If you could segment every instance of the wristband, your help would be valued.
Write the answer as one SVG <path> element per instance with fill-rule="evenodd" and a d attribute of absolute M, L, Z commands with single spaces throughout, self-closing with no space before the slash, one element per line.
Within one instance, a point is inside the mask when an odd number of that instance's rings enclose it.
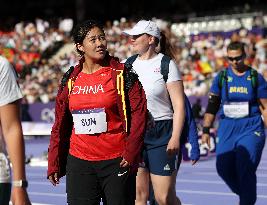
<path fill-rule="evenodd" d="M 210 132 L 210 127 L 203 127 L 203 131 L 202 129 L 203 134 L 208 134 L 209 136 Z"/>
<path fill-rule="evenodd" d="M 28 183 L 27 180 L 15 180 L 13 181 L 12 182 L 12 186 L 16 187 L 20 187 L 27 188 L 28 187 Z"/>

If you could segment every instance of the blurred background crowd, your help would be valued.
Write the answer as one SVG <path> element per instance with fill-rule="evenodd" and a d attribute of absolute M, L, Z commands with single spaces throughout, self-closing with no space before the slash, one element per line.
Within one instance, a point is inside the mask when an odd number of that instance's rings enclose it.
<path fill-rule="evenodd" d="M 230 41 L 243 41 L 246 45 L 247 58 L 246 62 L 260 72 L 267 80 L 267 12 L 261 11 L 253 11 L 248 9 L 247 3 L 243 8 L 243 12 L 232 12 L 236 14 L 227 14 L 223 15 L 219 12 L 211 16 L 199 17 L 196 15 L 188 15 L 185 19 L 175 13 L 169 19 L 166 13 L 161 12 L 158 16 L 165 16 L 161 18 L 153 18 L 168 38 L 175 52 L 176 61 L 183 76 L 185 91 L 188 96 L 205 96 L 208 92 L 211 81 L 215 74 L 223 68 L 227 66 L 227 61 L 225 57 L 226 47 Z M 76 12 L 77 14 L 75 18 L 68 17 L 40 18 L 33 18 L 22 20 L 13 17 L 13 22 L 8 19 L 2 25 L 0 19 L 0 54 L 6 57 L 15 67 L 19 75 L 19 82 L 25 97 L 23 100 L 25 104 L 30 104 L 38 102 L 45 103 L 54 102 L 57 91 L 59 82 L 63 74 L 67 71 L 69 67 L 75 65 L 79 59 L 71 38 L 71 31 L 77 22 L 82 19 L 81 15 L 85 12 L 85 8 L 83 8 L 81 2 L 85 5 L 86 1 L 76 1 Z M 133 26 L 139 18 L 137 13 L 135 17 L 121 17 L 114 20 L 107 13 L 103 19 L 107 36 L 109 52 L 122 60 L 132 55 L 131 47 L 129 39 L 122 34 L 122 30 Z M 149 16 L 141 15 L 146 19 L 151 19 L 152 11 Z M 44 11 L 48 12 L 48 15 L 52 15 L 51 11 L 44 7 Z M 31 8 L 27 9 L 31 11 L 32 16 L 37 16 Z M 124 9 L 121 13 L 114 14 L 115 17 L 123 14 Z M 15 9 L 22 5 L 17 2 Z M 67 9 L 69 4 L 70 0 L 65 3 Z M 138 6 L 134 6 L 139 12 Z M 82 18 L 87 19 L 86 14 Z M 40 5 L 36 3 L 36 8 Z M 114 5 L 110 5 L 112 9 Z"/>
<path fill-rule="evenodd" d="M 267 78 L 267 63 L 266 59 L 267 51 L 267 40 L 265 39 L 267 23 L 267 16 L 262 15 L 254 17 L 245 17 L 253 19 L 248 27 L 240 23 L 233 29 L 227 28 L 235 18 L 230 16 L 226 23 L 221 20 L 197 21 L 189 23 L 172 23 L 158 19 L 154 19 L 165 33 L 168 37 L 175 51 L 176 59 L 183 77 L 186 95 L 202 96 L 207 94 L 213 76 L 221 69 L 227 66 L 227 62 L 225 58 L 225 49 L 231 40 L 240 40 L 246 44 L 247 52 L 247 63 L 258 70 Z M 73 27 L 73 19 L 67 19 L 59 20 L 57 26 L 53 26 L 47 21 L 41 19 L 37 19 L 33 22 L 18 22 L 11 31 L 0 31 L 0 54 L 6 57 L 15 67 L 20 77 L 19 82 L 23 91 L 25 96 L 24 101 L 30 104 L 36 102 L 48 103 L 55 100 L 58 84 L 63 74 L 71 66 L 76 64 L 79 58 L 75 50 L 71 37 L 71 31 Z M 108 21 L 105 24 L 105 29 L 107 36 L 109 52 L 122 60 L 132 55 L 130 42 L 128 38 L 122 35 L 122 30 L 130 27 L 136 22 L 122 17 L 120 20 Z M 213 22 L 213 26 L 209 32 L 200 32 L 201 28 L 204 24 L 208 25 Z M 221 29 L 216 27 L 217 24 L 222 24 Z M 191 26 L 194 30 L 190 31 Z"/>

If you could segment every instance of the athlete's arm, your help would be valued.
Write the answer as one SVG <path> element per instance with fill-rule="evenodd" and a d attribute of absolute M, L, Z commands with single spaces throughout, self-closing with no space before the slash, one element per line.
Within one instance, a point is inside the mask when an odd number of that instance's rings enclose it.
<path fill-rule="evenodd" d="M 220 105 L 220 97 L 217 95 L 213 93 L 210 93 L 209 96 L 208 105 L 206 111 L 205 115 L 204 113 L 203 127 L 203 131 L 201 139 L 202 139 L 202 143 L 204 144 L 206 143 L 210 148 L 210 127 L 212 126 L 215 119 L 216 113 L 218 112 Z"/>
<path fill-rule="evenodd" d="M 171 155 L 179 152 L 180 146 L 180 138 L 182 131 L 184 123 L 185 117 L 185 110 L 184 93 L 183 82 L 181 81 L 172 81 L 174 82 L 167 83 L 167 89 L 169 93 L 174 113 L 173 116 L 173 125 L 172 136 L 170 140 L 169 141 L 167 148 L 167 152 Z"/>
<path fill-rule="evenodd" d="M 267 99 L 262 99 L 264 98 L 260 99 L 259 98 L 260 105 L 259 106 L 261 113 L 262 114 L 265 126 L 266 128 L 267 126 Z"/>
<path fill-rule="evenodd" d="M 210 113 L 206 113 L 204 114 L 203 127 L 203 133 L 201 138 L 202 144 L 206 144 L 205 143 L 210 147 L 210 135 L 209 130 L 213 123 L 215 119 L 215 115 Z M 205 128 L 207 131 L 204 133 Z"/>
<path fill-rule="evenodd" d="M 7 150 L 12 164 L 12 177 L 13 181 L 16 180 L 26 180 L 25 171 L 25 151 L 22 130 L 19 113 L 20 113 L 19 108 L 19 101 L 17 101 L 0 107 L 0 119 L 4 138 L 7 146 Z M 25 188 L 19 187 L 13 187 L 12 191 L 13 201 L 12 199 L 14 205 L 21 204 L 29 205 L 30 203 L 27 193 Z"/>

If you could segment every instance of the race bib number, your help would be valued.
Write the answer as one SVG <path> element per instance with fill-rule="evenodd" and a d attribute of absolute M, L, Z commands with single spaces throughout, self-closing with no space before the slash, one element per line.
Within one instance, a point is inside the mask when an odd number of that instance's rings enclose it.
<path fill-rule="evenodd" d="M 223 106 L 224 115 L 230 118 L 241 118 L 245 117 L 249 115 L 249 103 L 247 102 L 233 102 L 229 103 L 225 103 Z"/>
<path fill-rule="evenodd" d="M 74 122 L 75 134 L 94 134 L 106 132 L 107 130 L 106 114 L 104 108 L 100 108 L 96 109 L 76 110 L 72 111 L 73 120 Z"/>

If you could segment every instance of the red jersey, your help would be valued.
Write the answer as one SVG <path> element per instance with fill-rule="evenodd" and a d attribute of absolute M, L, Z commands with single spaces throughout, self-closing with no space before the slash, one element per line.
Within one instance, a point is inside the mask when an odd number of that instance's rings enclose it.
<path fill-rule="evenodd" d="M 95 161 L 111 159 L 122 156 L 125 146 L 125 136 L 123 127 L 123 123 L 118 112 L 117 99 L 117 90 L 114 86 L 111 76 L 111 67 L 104 67 L 91 74 L 87 74 L 82 72 L 79 73 L 72 88 L 69 98 L 69 108 L 72 113 L 85 110 L 104 109 L 106 116 L 107 127 L 106 132 L 90 134 L 78 134 L 73 127 L 70 143 L 70 148 L 69 153 L 78 158 L 90 161 Z"/>

